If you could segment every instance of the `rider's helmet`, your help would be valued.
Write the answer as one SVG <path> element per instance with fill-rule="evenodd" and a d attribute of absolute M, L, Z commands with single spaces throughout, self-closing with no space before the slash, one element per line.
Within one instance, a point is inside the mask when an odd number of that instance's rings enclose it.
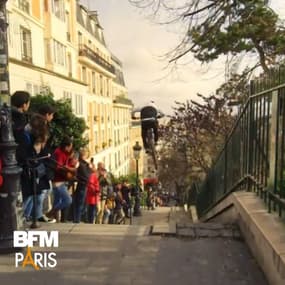
<path fill-rule="evenodd" d="M 153 120 L 155 120 L 157 116 L 157 111 L 158 109 L 153 100 L 149 101 L 141 110 L 141 119 L 149 118 L 153 118 Z"/>
<path fill-rule="evenodd" d="M 150 106 L 156 109 L 157 111 L 158 108 L 155 103 L 155 101 L 151 100 L 150 100 L 147 105 L 148 106 Z"/>

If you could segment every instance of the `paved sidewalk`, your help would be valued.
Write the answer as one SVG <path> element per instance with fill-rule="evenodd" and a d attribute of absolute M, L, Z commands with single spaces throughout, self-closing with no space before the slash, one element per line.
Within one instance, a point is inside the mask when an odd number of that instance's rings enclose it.
<path fill-rule="evenodd" d="M 168 218 L 169 212 L 165 209 L 156 210 L 150 212 L 144 211 L 142 217 L 134 219 L 134 226 L 125 225 L 49 224 L 43 228 L 60 230 L 60 247 L 56 249 L 58 265 L 55 269 L 35 271 L 32 267 L 17 270 L 14 266 L 14 255 L 0 256 L 0 276 L 1 284 L 7 284 L 12 285 L 17 284 L 78 285 L 88 284 L 97 285 L 185 285 L 267 285 L 263 275 L 252 258 L 246 246 L 242 242 L 229 239 L 208 239 L 186 240 L 173 237 L 169 238 L 149 235 L 150 224 L 156 221 L 165 222 Z"/>
<path fill-rule="evenodd" d="M 156 210 L 142 210 L 142 216 L 137 217 L 133 217 L 133 224 L 136 225 L 150 225 L 157 224 L 168 223 L 171 209 L 170 207 L 158 207 L 154 209 Z M 127 223 L 129 222 L 127 219 Z"/>

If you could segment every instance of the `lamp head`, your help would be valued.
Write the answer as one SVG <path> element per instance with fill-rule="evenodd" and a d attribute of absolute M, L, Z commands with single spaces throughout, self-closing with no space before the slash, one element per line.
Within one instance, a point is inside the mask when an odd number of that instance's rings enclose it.
<path fill-rule="evenodd" d="M 142 147 L 140 146 L 138 141 L 136 141 L 136 143 L 133 147 L 134 157 L 136 160 L 139 159 L 141 150 L 142 150 Z"/>

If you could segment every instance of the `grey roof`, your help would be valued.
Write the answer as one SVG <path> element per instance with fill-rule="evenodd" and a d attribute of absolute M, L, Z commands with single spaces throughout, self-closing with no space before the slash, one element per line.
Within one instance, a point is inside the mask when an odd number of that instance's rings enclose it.
<path fill-rule="evenodd" d="M 100 38 L 99 31 L 97 30 L 101 29 L 103 32 L 103 29 L 99 22 L 97 11 L 90 11 L 83 5 L 78 2 L 77 1 L 76 10 L 76 14 L 77 22 L 90 33 L 105 46 L 106 46 L 106 44 L 103 33 L 102 31 L 102 35 Z M 82 14 L 83 11 L 86 12 L 86 21 L 85 23 L 84 18 Z M 94 21 L 95 23 L 95 29 L 93 28 L 91 22 Z"/>

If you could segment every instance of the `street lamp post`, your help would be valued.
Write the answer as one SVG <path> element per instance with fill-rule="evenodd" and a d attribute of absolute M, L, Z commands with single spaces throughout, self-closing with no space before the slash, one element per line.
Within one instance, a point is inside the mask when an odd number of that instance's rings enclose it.
<path fill-rule="evenodd" d="M 133 147 L 134 158 L 136 161 L 136 187 L 134 195 L 135 195 L 134 213 L 132 214 L 135 216 L 141 216 L 140 203 L 140 196 L 139 179 L 138 161 L 140 157 L 140 153 L 142 149 L 142 147 L 140 146 L 138 141 L 136 141 L 136 143 Z"/>
<path fill-rule="evenodd" d="M 0 0 L 0 101 L 0 157 L 3 168 L 0 174 L 3 178 L 3 184 L 0 188 L 0 253 L 4 253 L 13 251 L 13 232 L 19 228 L 19 223 L 17 205 L 16 206 L 20 187 L 20 174 L 22 170 L 18 165 L 15 157 L 17 144 L 15 142 L 12 129 L 11 114 L 11 110 L 8 105 L 10 102 L 10 98 L 8 64 L 8 49 L 7 32 L 6 9 L 6 4 L 7 0 Z"/>

